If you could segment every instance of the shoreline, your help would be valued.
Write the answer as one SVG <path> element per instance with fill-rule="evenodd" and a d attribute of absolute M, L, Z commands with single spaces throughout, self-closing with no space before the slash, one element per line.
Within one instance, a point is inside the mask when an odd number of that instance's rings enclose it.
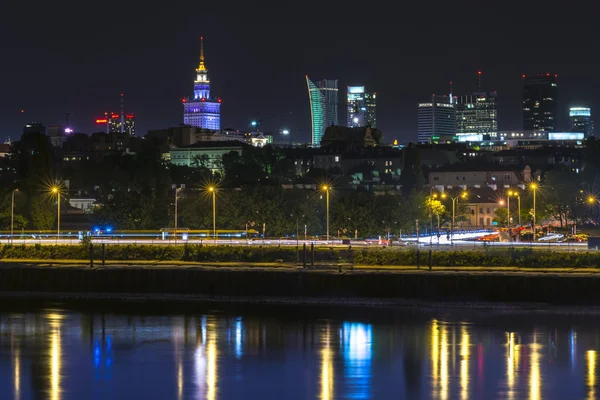
<path fill-rule="evenodd" d="M 340 273 L 338 268 L 318 268 L 312 269 L 273 267 L 200 267 L 138 266 L 116 267 L 51 267 L 43 265 L 14 264 L 0 268 L 0 297 L 37 297 L 116 299 L 127 301 L 153 301 L 168 299 L 172 301 L 237 302 L 272 304 L 287 303 L 354 305 L 368 306 L 374 304 L 380 307 L 385 306 L 411 305 L 426 306 L 424 302 L 451 303 L 455 307 L 473 308 L 485 303 L 487 308 L 543 308 L 551 306 L 588 307 L 600 306 L 600 274 L 594 272 L 526 271 L 456 269 L 432 270 L 423 269 L 383 270 L 368 268 L 343 269 Z"/>
<path fill-rule="evenodd" d="M 414 299 L 336 298 L 327 297 L 317 298 L 310 298 L 274 297 L 270 298 L 250 297 L 207 296 L 158 294 L 104 293 L 68 292 L 57 293 L 51 292 L 0 292 L 0 299 L 28 303 L 49 302 L 53 304 L 64 302 L 75 305 L 112 305 L 119 304 L 134 308 L 138 306 L 147 307 L 158 305 L 164 306 L 182 304 L 193 306 L 197 305 L 225 307 L 234 306 L 282 307 L 325 308 L 349 309 L 356 307 L 363 309 L 375 309 L 380 311 L 391 310 L 418 310 L 422 312 L 431 311 L 491 311 L 496 313 L 523 314 L 533 313 L 542 314 L 600 315 L 600 306 L 576 306 L 541 303 L 527 303 L 475 302 L 435 301 Z"/>

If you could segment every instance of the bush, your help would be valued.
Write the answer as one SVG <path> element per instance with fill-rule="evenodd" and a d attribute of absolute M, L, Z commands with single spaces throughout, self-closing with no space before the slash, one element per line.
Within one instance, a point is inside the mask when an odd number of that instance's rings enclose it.
<path fill-rule="evenodd" d="M 106 245 L 106 260 L 141 261 L 178 261 L 207 262 L 274 262 L 279 259 L 285 262 L 296 262 L 297 252 L 295 247 L 265 247 L 186 245 L 181 246 L 125 245 Z M 498 266 L 532 268 L 583 268 L 600 266 L 600 253 L 566 253 L 527 249 L 487 249 L 483 251 L 466 250 L 454 251 L 433 251 L 431 263 L 435 266 Z M 346 248 L 317 248 L 315 252 L 315 262 L 328 263 L 346 262 L 361 265 L 370 265 L 413 266 L 417 264 L 417 250 L 365 248 L 350 250 Z M 0 259 L 27 259 L 54 260 L 58 259 L 89 260 L 89 245 L 69 246 L 44 246 L 37 244 L 32 246 L 20 245 L 8 245 L 0 246 Z M 420 262 L 423 267 L 428 264 L 428 250 L 420 250 Z M 94 258 L 98 260 L 101 256 L 101 245 L 93 245 Z M 303 260 L 303 250 L 299 249 L 299 261 Z M 306 249 L 308 260 L 311 258 L 310 249 Z"/>

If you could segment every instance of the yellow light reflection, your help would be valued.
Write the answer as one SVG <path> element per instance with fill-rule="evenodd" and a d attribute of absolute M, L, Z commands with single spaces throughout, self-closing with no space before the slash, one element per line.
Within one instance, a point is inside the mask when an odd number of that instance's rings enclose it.
<path fill-rule="evenodd" d="M 216 398 L 217 390 L 217 355 L 216 334 L 214 325 L 210 325 L 207 336 L 207 376 L 206 380 L 207 388 L 207 393 L 206 400 L 213 400 Z"/>
<path fill-rule="evenodd" d="M 469 367 L 470 345 L 470 336 L 468 332 L 467 328 L 464 324 L 461 328 L 461 338 L 462 336 L 460 353 L 461 357 L 460 366 L 460 375 L 461 397 L 463 399 L 469 399 Z"/>
<path fill-rule="evenodd" d="M 442 400 L 447 398 L 448 394 L 448 338 L 447 327 L 443 325 L 441 332 L 441 339 L 440 362 L 440 397 Z"/>
<path fill-rule="evenodd" d="M 179 360 L 178 369 L 177 383 L 178 385 L 178 399 L 182 399 L 183 397 L 183 369 L 182 365 L 181 360 Z"/>
<path fill-rule="evenodd" d="M 48 314 L 50 333 L 50 400 L 59 400 L 61 397 L 61 371 L 62 357 L 60 332 L 62 316 L 55 314 Z"/>
<path fill-rule="evenodd" d="M 439 338 L 438 321 L 434 319 L 431 324 L 431 349 L 430 354 L 431 358 L 432 378 L 432 397 L 437 397 L 438 374 L 439 352 Z"/>
<path fill-rule="evenodd" d="M 507 366 L 507 382 L 508 398 L 513 400 L 514 396 L 515 376 L 515 361 L 514 356 L 515 352 L 514 337 L 514 333 L 510 332 L 511 333 L 507 333 L 508 338 L 507 347 L 507 354 L 506 358 Z"/>
<path fill-rule="evenodd" d="M 596 379 L 595 375 L 596 365 L 596 350 L 588 350 L 586 356 L 587 354 L 587 373 L 588 399 L 596 399 L 595 390 L 595 384 Z"/>
<path fill-rule="evenodd" d="M 334 398 L 333 368 L 333 353 L 330 348 L 330 329 L 328 325 L 325 335 L 324 346 L 321 352 L 321 391 L 320 398 L 323 400 L 330 400 Z"/>
<path fill-rule="evenodd" d="M 14 398 L 15 400 L 19 400 L 20 398 L 20 385 L 21 381 L 20 372 L 20 352 L 19 348 L 17 348 L 14 353 L 14 388 Z"/>
<path fill-rule="evenodd" d="M 533 338 L 533 342 L 530 346 L 530 400 L 539 400 L 540 398 L 541 379 L 540 370 L 540 351 L 541 345 L 537 343 L 537 335 L 534 331 Z"/>

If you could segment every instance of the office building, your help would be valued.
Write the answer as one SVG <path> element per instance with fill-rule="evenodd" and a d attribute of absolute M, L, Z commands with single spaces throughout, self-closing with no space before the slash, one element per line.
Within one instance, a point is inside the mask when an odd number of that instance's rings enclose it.
<path fill-rule="evenodd" d="M 364 86 L 349 86 L 347 96 L 347 127 L 359 127 L 370 126 L 374 128 L 376 127 L 376 94 L 366 92 Z"/>
<path fill-rule="evenodd" d="M 430 102 L 418 104 L 418 142 L 423 143 L 427 143 L 442 140 L 450 140 L 456 136 L 456 112 L 452 97 L 444 95 L 432 95 Z"/>
<path fill-rule="evenodd" d="M 367 92 L 365 94 L 365 100 L 367 116 L 366 115 L 367 124 L 373 128 L 377 128 L 376 117 L 376 92 L 371 93 Z"/>
<path fill-rule="evenodd" d="M 184 124 L 205 129 L 216 130 L 220 130 L 220 113 L 221 99 L 216 98 L 211 96 L 210 85 L 210 81 L 208 78 L 208 72 L 204 61 L 203 38 L 201 38 L 200 62 L 196 72 L 196 78 L 194 82 L 194 92 L 193 97 L 189 97 L 182 100 L 184 108 Z"/>
<path fill-rule="evenodd" d="M 593 121 L 591 115 L 591 109 L 586 107 L 571 107 L 569 111 L 569 118 L 570 128 L 571 132 L 583 132 L 585 137 L 586 138 L 594 136 L 594 126 Z"/>
<path fill-rule="evenodd" d="M 557 75 L 548 73 L 529 76 L 527 75 L 522 75 L 523 85 L 523 129 L 527 131 L 556 131 L 557 127 Z"/>
<path fill-rule="evenodd" d="M 497 99 L 497 92 L 476 92 L 469 95 L 461 96 L 456 96 L 455 101 L 457 131 L 457 135 L 488 134 L 497 132 L 498 128 Z"/>
<path fill-rule="evenodd" d="M 126 113 L 124 105 L 124 95 L 120 94 L 120 104 L 121 108 L 120 112 L 105 112 L 103 117 L 95 119 L 96 125 L 102 126 L 105 133 L 128 133 L 131 137 L 135 135 L 135 113 Z"/>
<path fill-rule="evenodd" d="M 102 126 L 102 131 L 106 133 L 128 133 L 131 137 L 135 135 L 135 113 L 124 113 L 106 112 L 104 117 L 95 119 L 96 125 Z"/>
<path fill-rule="evenodd" d="M 312 145 L 316 147 L 320 146 L 321 139 L 327 127 L 333 125 L 338 125 L 338 80 L 320 80 L 315 83 L 306 76 L 307 85 L 311 112 L 312 132 Z"/>
<path fill-rule="evenodd" d="M 46 134 L 46 128 L 42 123 L 36 122 L 33 122 L 26 124 L 23 129 L 23 134 L 33 133 L 37 133 Z"/>

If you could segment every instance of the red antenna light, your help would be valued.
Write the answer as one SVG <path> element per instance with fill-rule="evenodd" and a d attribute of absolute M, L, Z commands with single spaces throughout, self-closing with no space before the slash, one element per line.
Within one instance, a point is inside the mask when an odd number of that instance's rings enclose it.
<path fill-rule="evenodd" d="M 482 75 L 482 72 L 480 71 L 478 71 L 478 75 Z"/>
<path fill-rule="evenodd" d="M 21 109 L 21 113 L 24 113 L 24 109 Z"/>

